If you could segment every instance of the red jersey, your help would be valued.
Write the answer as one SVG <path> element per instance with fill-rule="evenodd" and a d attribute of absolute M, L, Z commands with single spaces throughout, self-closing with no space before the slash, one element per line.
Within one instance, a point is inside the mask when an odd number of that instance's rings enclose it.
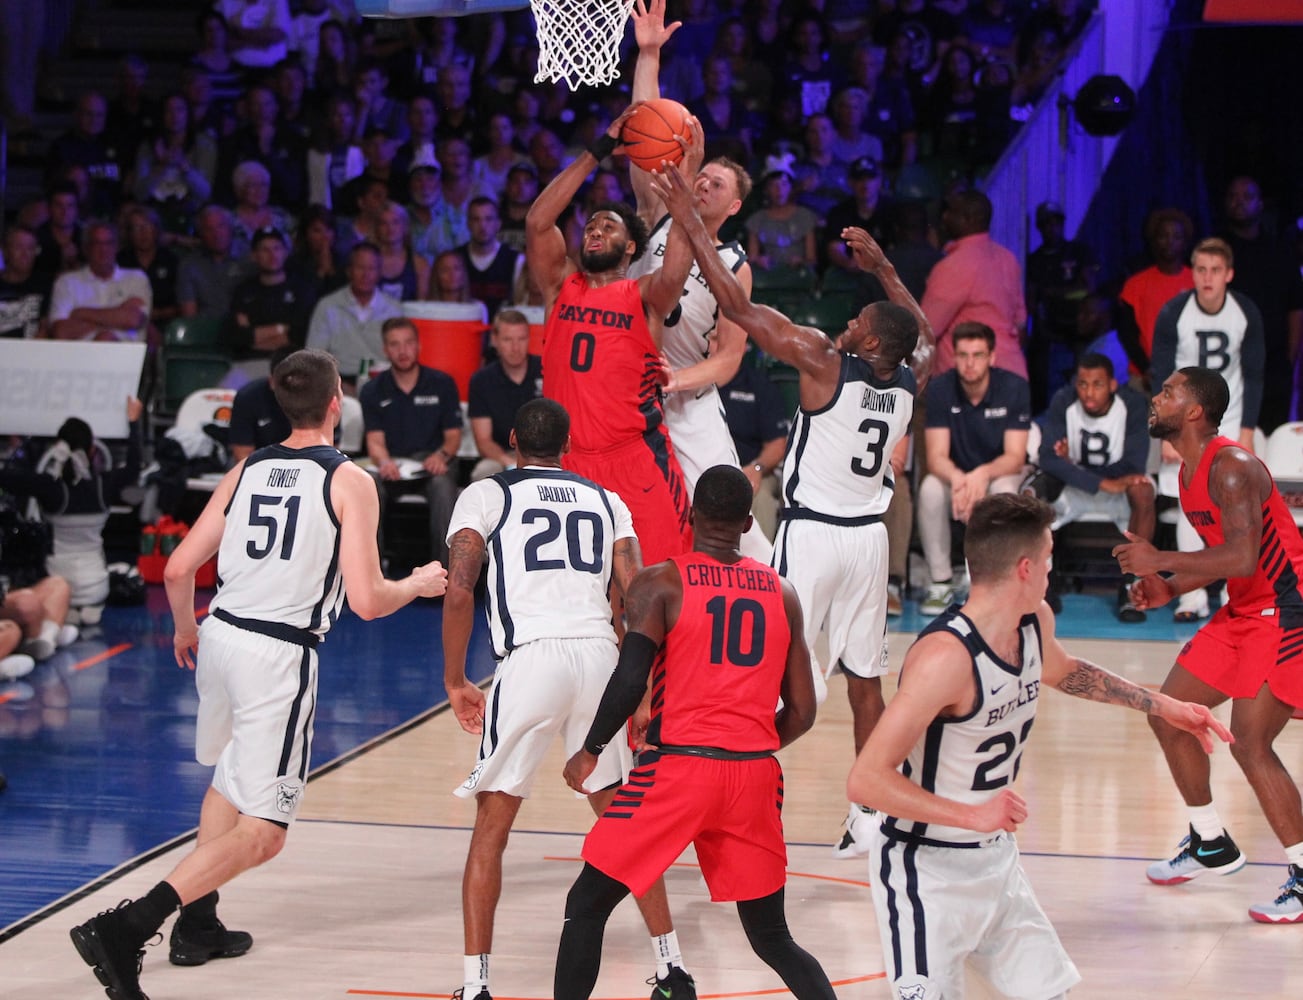
<path fill-rule="evenodd" d="M 583 273 L 577 271 L 566 278 L 545 324 L 542 358 L 544 396 L 562 404 L 571 416 L 572 447 L 579 452 L 599 452 L 624 445 L 659 427 L 664 420 L 658 393 L 659 354 L 647 325 L 641 295 L 636 280 L 626 278 L 601 287 L 591 287 Z"/>
<path fill-rule="evenodd" d="M 773 568 L 747 557 L 728 564 L 694 551 L 671 557 L 682 579 L 682 608 L 674 626 L 667 635 L 652 675 L 652 715 L 647 741 L 656 746 L 699 746 L 746 752 L 778 750 L 779 742 L 774 720 L 791 639 L 779 576 Z"/>
<path fill-rule="evenodd" d="M 1230 609 L 1236 616 L 1278 617 L 1281 628 L 1303 627 L 1303 592 L 1300 588 L 1300 576 L 1303 572 L 1303 541 L 1286 504 L 1273 483 L 1270 494 L 1262 506 L 1263 525 L 1257 567 L 1252 576 L 1228 579 L 1227 587 Z M 1180 479 L 1180 502 L 1185 515 L 1208 547 L 1224 543 L 1221 509 L 1212 501 L 1208 487 L 1211 464 L 1219 450 L 1237 443 L 1225 437 L 1216 437 L 1207 446 L 1187 488 L 1184 481 L 1184 464 Z"/>
<path fill-rule="evenodd" d="M 1134 275 L 1125 282 L 1119 297 L 1133 309 L 1140 336 L 1140 342 L 1146 358 L 1151 358 L 1155 324 L 1159 313 L 1164 305 L 1177 295 L 1194 287 L 1192 270 L 1187 266 L 1183 266 L 1180 272 L 1174 275 L 1163 274 L 1155 265 Z"/>

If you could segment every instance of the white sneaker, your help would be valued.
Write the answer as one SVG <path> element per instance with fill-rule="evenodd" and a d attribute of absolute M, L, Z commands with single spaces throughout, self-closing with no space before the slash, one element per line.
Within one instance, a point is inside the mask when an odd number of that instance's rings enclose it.
<path fill-rule="evenodd" d="M 886 613 L 888 618 L 899 617 L 903 614 L 903 606 L 901 594 L 901 589 L 899 585 L 889 583 L 887 594 L 887 609 Z"/>
<path fill-rule="evenodd" d="M 877 811 L 851 802 L 843 836 L 833 848 L 833 857 L 840 859 L 849 859 L 864 856 L 870 851 L 869 837 L 873 827 L 878 821 Z"/>
<path fill-rule="evenodd" d="M 79 637 L 79 629 L 74 624 L 65 624 L 59 628 L 56 639 L 56 647 L 61 648 L 65 647 L 76 641 Z"/>
<path fill-rule="evenodd" d="M 956 589 L 952 581 L 947 581 L 940 583 L 931 583 L 926 595 L 920 606 L 920 613 L 929 616 L 935 616 L 941 614 L 954 602 L 956 595 Z"/>
<path fill-rule="evenodd" d="M 1210 614 L 1210 608 L 1207 593 L 1204 588 L 1199 588 L 1181 595 L 1174 613 L 1174 621 L 1181 622 L 1190 622 L 1207 618 Z"/>
<path fill-rule="evenodd" d="M 1177 854 L 1169 860 L 1155 862 L 1148 867 L 1146 873 L 1149 880 L 1158 885 L 1178 885 L 1209 873 L 1227 875 L 1238 871 L 1246 865 L 1247 859 L 1225 830 L 1215 839 L 1203 840 L 1191 825 L 1188 835 L 1181 841 Z"/>
<path fill-rule="evenodd" d="M 21 654 L 13 654 L 0 659 L 0 680 L 7 681 L 16 680 L 31 673 L 35 667 L 35 661 L 32 656 Z"/>
<path fill-rule="evenodd" d="M 1256 905 L 1249 909 L 1249 914 L 1252 919 L 1261 923 L 1303 923 L 1303 867 L 1291 864 L 1288 869 L 1288 878 L 1281 888 L 1281 894 L 1271 903 Z"/>

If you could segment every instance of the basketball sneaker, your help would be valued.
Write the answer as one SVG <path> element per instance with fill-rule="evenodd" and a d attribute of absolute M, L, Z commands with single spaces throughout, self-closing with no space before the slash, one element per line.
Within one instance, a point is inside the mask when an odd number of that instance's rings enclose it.
<path fill-rule="evenodd" d="M 925 597 L 920 606 L 920 614 L 927 616 L 936 616 L 941 614 L 956 600 L 957 590 L 951 581 L 930 584 Z"/>
<path fill-rule="evenodd" d="M 866 855 L 870 849 L 869 839 L 873 826 L 878 820 L 876 811 L 852 802 L 850 806 L 843 835 L 840 840 L 833 848 L 833 857 L 840 859 L 850 859 Z"/>
<path fill-rule="evenodd" d="M 1271 903 L 1250 907 L 1249 914 L 1254 921 L 1265 923 L 1303 923 L 1303 867 L 1292 864 L 1288 866 L 1289 877 L 1281 887 L 1282 893 Z"/>
<path fill-rule="evenodd" d="M 472 1000 L 494 1000 L 486 987 L 483 987 L 480 991 Z M 464 992 L 464 987 L 454 990 L 451 996 L 452 1000 L 463 1000 Z"/>
<path fill-rule="evenodd" d="M 204 964 L 211 959 L 237 957 L 249 951 L 254 940 L 248 932 L 227 930 L 215 913 L 219 894 L 214 891 L 182 909 L 173 927 L 170 939 L 169 962 L 179 966 L 196 966 Z"/>
<path fill-rule="evenodd" d="M 655 976 L 647 982 L 654 986 L 649 1000 L 696 1000 L 697 996 L 694 979 L 681 967 L 670 964 L 668 974 L 663 978 Z"/>
<path fill-rule="evenodd" d="M 1146 873 L 1149 880 L 1157 885 L 1177 885 L 1209 873 L 1228 875 L 1240 870 L 1248 860 L 1224 830 L 1219 837 L 1204 841 L 1191 826 L 1189 835 L 1182 840 L 1177 854 L 1171 860 L 1156 862 L 1149 866 Z"/>
<path fill-rule="evenodd" d="M 70 937 L 80 956 L 92 969 L 111 1000 L 149 1000 L 139 986 L 139 975 L 143 964 L 145 940 L 140 940 L 131 932 L 124 918 L 124 910 L 132 901 L 124 900 L 116 908 L 104 911 L 82 924 L 71 929 Z"/>

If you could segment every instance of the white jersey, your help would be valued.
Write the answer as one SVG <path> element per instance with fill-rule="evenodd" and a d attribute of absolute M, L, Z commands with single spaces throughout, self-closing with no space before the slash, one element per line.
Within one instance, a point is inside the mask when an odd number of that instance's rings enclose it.
<path fill-rule="evenodd" d="M 1019 625 L 1022 649 L 1020 664 L 1010 664 L 997 657 L 959 608 L 951 608 L 922 631 L 920 638 L 939 631 L 948 631 L 962 642 L 971 656 L 977 690 L 975 707 L 966 716 L 935 718 L 901 766 L 901 774 L 927 791 L 968 805 L 986 802 L 1016 778 L 1023 748 L 1034 722 L 1042 672 L 1042 642 L 1036 614 L 1025 615 Z M 939 845 L 979 843 L 991 837 L 989 833 L 887 817 L 881 826 L 886 837 Z"/>
<path fill-rule="evenodd" d="M 1177 320 L 1177 338 L 1174 371 L 1189 366 L 1205 367 L 1220 374 L 1226 381 L 1229 391 L 1229 404 L 1220 426 L 1220 433 L 1235 439 L 1243 425 L 1243 407 L 1245 391 L 1242 351 L 1249 320 L 1234 295 L 1227 293 L 1222 309 L 1215 315 L 1208 314 L 1199 306 L 1196 295 L 1191 293 Z"/>
<path fill-rule="evenodd" d="M 903 364 L 889 381 L 878 380 L 869 362 L 850 354 L 843 354 L 839 385 L 831 401 L 816 412 L 798 408 L 789 436 L 787 455 L 783 469 L 783 519 L 813 519 L 848 525 L 876 522 L 887 509 L 894 486 L 889 458 L 897 444 L 909 431 L 917 385 L 913 373 Z"/>
<path fill-rule="evenodd" d="M 340 526 L 329 499 L 333 471 L 348 458 L 328 445 L 294 450 L 278 444 L 255 451 L 246 461 L 225 514 L 226 522 L 218 554 L 218 592 L 209 607 L 224 620 L 275 636 L 296 641 L 293 632 L 323 637 L 338 617 L 345 590 L 340 572 Z"/>
<path fill-rule="evenodd" d="M 1092 469 L 1103 468 L 1121 461 L 1125 450 L 1128 409 L 1128 399 L 1123 393 L 1117 393 L 1107 413 L 1097 416 L 1087 413 L 1079 400 L 1073 402 L 1066 411 L 1067 442 L 1070 460 L 1073 464 Z"/>
<path fill-rule="evenodd" d="M 448 531 L 448 542 L 462 529 L 470 528 L 486 540 L 489 567 L 486 607 L 495 654 L 501 658 L 522 644 L 543 638 L 615 638 L 608 595 L 615 540 L 636 537 L 629 509 L 617 495 L 569 471 L 531 466 L 505 472 L 472 484 L 459 496 Z"/>
<path fill-rule="evenodd" d="M 674 369 L 688 368 L 706 358 L 709 351 L 709 339 L 715 328 L 718 316 L 718 304 L 698 266 L 694 260 L 687 283 L 675 309 L 664 319 L 662 347 Z M 671 218 L 666 214 L 652 230 L 646 252 L 628 268 L 628 277 L 636 279 L 662 267 Z M 736 242 L 716 246 L 719 256 L 732 272 L 736 273 L 747 260 L 745 250 Z"/>

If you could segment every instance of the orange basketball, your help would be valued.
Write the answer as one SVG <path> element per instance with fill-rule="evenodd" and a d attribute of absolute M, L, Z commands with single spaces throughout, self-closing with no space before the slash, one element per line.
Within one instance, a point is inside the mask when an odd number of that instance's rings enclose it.
<path fill-rule="evenodd" d="M 662 161 L 678 164 L 683 159 L 683 150 L 674 136 L 680 135 L 685 137 L 689 135 L 688 119 L 690 114 L 685 107 L 677 102 L 666 98 L 657 98 L 639 105 L 622 126 L 621 137 L 627 157 L 638 167 L 648 172 L 660 169 Z"/>

